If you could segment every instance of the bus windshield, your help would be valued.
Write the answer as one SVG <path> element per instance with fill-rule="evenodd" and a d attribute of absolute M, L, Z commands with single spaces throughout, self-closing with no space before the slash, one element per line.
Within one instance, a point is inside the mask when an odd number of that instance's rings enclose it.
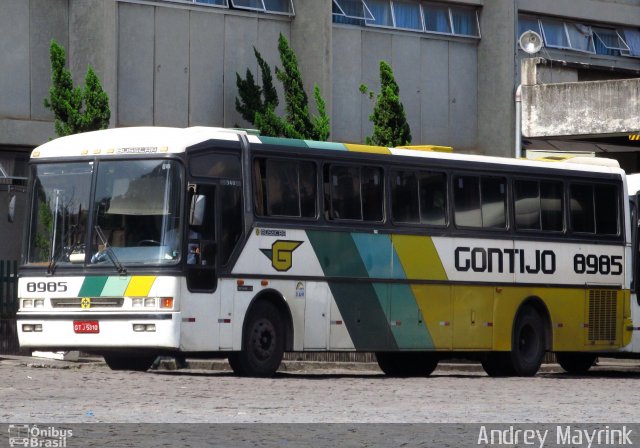
<path fill-rule="evenodd" d="M 47 264 L 56 261 L 67 263 L 77 260 L 84 261 L 84 244 L 90 200 L 91 181 L 93 169 L 93 162 L 84 162 L 80 163 L 62 163 L 35 165 L 32 169 L 34 192 L 32 218 L 26 262 L 32 264 Z"/>
<path fill-rule="evenodd" d="M 126 161 L 101 161 L 94 166 L 93 162 L 37 165 L 34 169 L 35 200 L 33 214 L 34 220 L 29 241 L 28 263 L 49 265 L 49 271 L 58 266 L 81 264 L 110 266 L 113 262 L 120 271 L 123 266 L 142 264 L 171 264 L 180 261 L 181 222 L 180 217 L 181 170 L 177 162 L 168 160 L 132 160 Z M 92 175 L 96 176 L 94 197 L 90 197 Z"/>

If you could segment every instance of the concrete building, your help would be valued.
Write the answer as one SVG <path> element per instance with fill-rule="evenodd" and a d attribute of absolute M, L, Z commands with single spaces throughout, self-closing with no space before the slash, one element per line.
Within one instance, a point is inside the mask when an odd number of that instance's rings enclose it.
<path fill-rule="evenodd" d="M 155 125 L 160 126 L 247 126 L 235 109 L 236 73 L 259 72 L 252 47 L 256 47 L 272 67 L 280 64 L 276 40 L 281 32 L 296 50 L 306 87 L 311 94 L 314 83 L 320 86 L 332 118 L 331 140 L 361 143 L 372 131 L 368 118 L 374 103 L 358 91 L 362 82 L 376 91 L 380 59 L 392 63 L 415 143 L 450 145 L 458 151 L 505 156 L 514 156 L 516 109 L 513 95 L 520 80 L 520 60 L 529 56 L 518 47 L 518 35 L 531 28 L 543 36 L 544 46 L 538 55 L 546 64 L 537 64 L 537 82 L 577 82 L 640 77 L 640 0 L 459 0 L 455 1 L 381 0 L 1 0 L 0 13 L 0 177 L 24 177 L 29 149 L 54 137 L 52 114 L 42 105 L 50 86 L 49 44 L 53 38 L 66 47 L 68 64 L 77 84 L 82 82 L 89 63 L 95 68 L 111 101 L 111 126 Z M 638 146 L 638 142 L 623 141 L 637 117 L 637 107 L 626 115 L 628 125 L 613 132 L 600 128 L 596 137 Z M 580 113 L 553 101 L 556 113 L 546 121 L 571 123 Z M 554 135 L 532 133 L 527 145 L 549 145 Z M 621 86 L 620 97 L 638 96 L 637 82 Z M 557 135 L 563 139 L 595 136 L 576 133 Z"/>

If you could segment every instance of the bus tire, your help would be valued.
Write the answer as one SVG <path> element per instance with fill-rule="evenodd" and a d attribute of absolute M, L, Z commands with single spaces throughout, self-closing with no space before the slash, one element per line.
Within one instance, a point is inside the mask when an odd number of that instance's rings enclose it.
<path fill-rule="evenodd" d="M 429 352 L 376 352 L 376 357 L 379 367 L 387 376 L 398 377 L 411 377 L 428 376 L 434 371 L 438 364 L 438 359 L 437 354 Z"/>
<path fill-rule="evenodd" d="M 252 307 L 245 326 L 243 336 L 243 351 L 230 353 L 229 363 L 234 373 L 241 376 L 262 377 L 273 376 L 279 367 L 284 353 L 284 340 L 285 336 L 283 320 L 278 310 L 272 303 L 265 301 L 259 301 Z"/>
<path fill-rule="evenodd" d="M 151 356 L 145 355 L 146 356 L 127 355 L 109 354 L 103 356 L 107 365 L 111 370 L 126 371 L 147 371 L 156 359 L 155 355 Z"/>
<path fill-rule="evenodd" d="M 567 373 L 576 375 L 585 374 L 593 365 L 596 359 L 596 355 L 587 353 L 572 353 L 558 352 L 556 355 L 556 359 L 558 363 Z"/>
<path fill-rule="evenodd" d="M 543 320 L 539 313 L 532 306 L 526 306 L 518 313 L 513 330 L 512 349 L 510 353 L 511 366 L 513 367 L 514 374 L 518 376 L 532 376 L 536 374 L 539 369 L 543 359 L 545 351 L 545 334 Z"/>
<path fill-rule="evenodd" d="M 511 356 L 509 352 L 491 352 L 482 356 L 481 361 L 482 366 L 486 373 L 491 377 L 502 377 L 513 376 L 515 375 L 515 371 L 511 362 Z"/>

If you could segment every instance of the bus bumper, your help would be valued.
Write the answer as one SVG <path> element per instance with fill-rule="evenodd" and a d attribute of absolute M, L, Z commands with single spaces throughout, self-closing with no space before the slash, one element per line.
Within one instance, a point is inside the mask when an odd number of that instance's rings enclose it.
<path fill-rule="evenodd" d="M 148 314 L 114 314 L 84 313 L 71 315 L 30 313 L 17 313 L 17 332 L 21 348 L 59 350 L 90 349 L 94 350 L 122 348 L 148 348 L 175 349 L 179 348 L 180 328 L 180 312 L 167 312 Z"/>

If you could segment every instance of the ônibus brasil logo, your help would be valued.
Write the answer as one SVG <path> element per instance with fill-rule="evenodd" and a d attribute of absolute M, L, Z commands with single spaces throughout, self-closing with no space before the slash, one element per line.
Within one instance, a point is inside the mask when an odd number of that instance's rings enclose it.
<path fill-rule="evenodd" d="M 67 447 L 67 439 L 73 436 L 72 429 L 57 428 L 52 426 L 40 427 L 36 425 L 20 424 L 10 424 L 8 428 L 9 438 L 9 443 L 10 447 L 41 447 L 62 448 Z"/>

